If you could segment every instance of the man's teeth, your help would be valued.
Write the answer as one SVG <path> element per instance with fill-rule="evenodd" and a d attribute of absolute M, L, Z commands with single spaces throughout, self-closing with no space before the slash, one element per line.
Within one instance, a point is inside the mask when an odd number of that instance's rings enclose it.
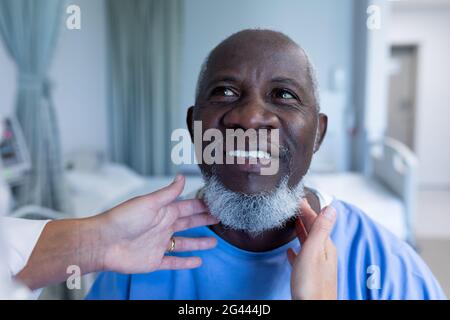
<path fill-rule="evenodd" d="M 229 151 L 228 154 L 231 157 L 239 157 L 248 158 L 267 159 L 271 159 L 271 155 L 264 151 L 254 151 L 236 150 L 232 150 L 234 151 Z"/>

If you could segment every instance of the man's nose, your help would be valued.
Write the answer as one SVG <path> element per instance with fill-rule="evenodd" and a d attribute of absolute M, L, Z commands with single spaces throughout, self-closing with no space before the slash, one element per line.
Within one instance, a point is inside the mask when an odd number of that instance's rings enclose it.
<path fill-rule="evenodd" d="M 269 129 L 267 130 L 279 128 L 279 120 L 275 113 L 270 111 L 264 100 L 255 97 L 242 102 L 229 111 L 224 117 L 223 122 L 226 128 L 241 129 L 247 130 L 248 129 Z"/>

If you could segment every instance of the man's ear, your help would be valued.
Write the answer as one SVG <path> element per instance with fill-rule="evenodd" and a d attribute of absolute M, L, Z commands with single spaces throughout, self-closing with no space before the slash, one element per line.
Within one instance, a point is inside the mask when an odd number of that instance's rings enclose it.
<path fill-rule="evenodd" d="M 188 108 L 186 121 L 187 127 L 189 131 L 192 143 L 194 142 L 194 136 L 193 131 L 194 133 L 193 126 L 194 122 L 193 117 L 194 106 L 192 106 Z"/>
<path fill-rule="evenodd" d="M 327 115 L 323 114 L 324 113 L 319 113 L 318 118 L 318 125 L 317 129 L 316 134 L 314 149 L 314 153 L 318 151 L 326 135 L 327 129 L 328 119 Z"/>

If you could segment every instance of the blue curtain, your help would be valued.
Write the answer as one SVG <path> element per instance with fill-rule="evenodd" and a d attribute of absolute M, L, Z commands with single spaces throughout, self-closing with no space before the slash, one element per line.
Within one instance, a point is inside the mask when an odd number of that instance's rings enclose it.
<path fill-rule="evenodd" d="M 21 125 L 29 151 L 32 164 L 32 168 L 19 189 L 18 199 L 19 205 L 33 204 L 61 211 L 67 210 L 67 204 L 63 179 L 63 170 L 58 128 L 54 109 L 51 97 L 51 89 L 47 75 L 58 32 L 63 26 L 62 20 L 64 16 L 63 5 L 65 1 L 57 0 L 0 0 L 0 34 L 9 53 L 16 64 L 18 73 L 18 91 L 15 111 L 18 120 Z"/>
<path fill-rule="evenodd" d="M 109 22 L 108 27 L 109 59 L 110 81 L 109 85 L 110 147 L 112 160 L 127 165 L 139 173 L 146 175 L 160 175 L 173 173 L 173 167 L 170 157 L 170 136 L 177 123 L 179 116 L 179 104 L 178 97 L 181 42 L 182 6 L 181 0 L 133 0 L 129 1 L 111 0 L 107 2 Z"/>

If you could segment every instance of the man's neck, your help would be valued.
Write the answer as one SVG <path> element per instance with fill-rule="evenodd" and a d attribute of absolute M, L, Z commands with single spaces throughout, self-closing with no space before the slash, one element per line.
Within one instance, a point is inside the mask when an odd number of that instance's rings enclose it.
<path fill-rule="evenodd" d="M 250 235 L 247 232 L 228 229 L 221 224 L 217 224 L 209 228 L 226 241 L 239 248 L 247 251 L 260 252 L 269 251 L 279 247 L 291 241 L 296 237 L 295 228 L 295 220 L 287 222 L 286 226 L 280 229 L 272 230 L 267 231 L 255 237 Z M 315 212 L 319 213 L 321 209 L 319 199 L 312 191 L 305 187 L 306 197 L 309 203 Z"/>

